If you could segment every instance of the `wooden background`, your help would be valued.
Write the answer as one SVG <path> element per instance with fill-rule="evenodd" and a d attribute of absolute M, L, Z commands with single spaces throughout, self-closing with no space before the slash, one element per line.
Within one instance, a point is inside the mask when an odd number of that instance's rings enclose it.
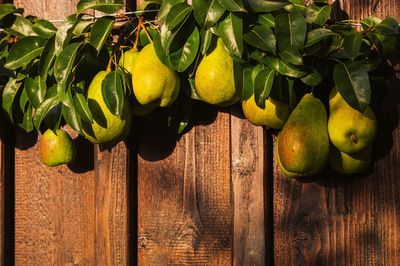
<path fill-rule="evenodd" d="M 319 176 L 303 180 L 289 179 L 279 173 L 273 155 L 274 133 L 251 125 L 245 120 L 238 106 L 220 109 L 197 102 L 194 108 L 194 126 L 178 140 L 163 126 L 160 113 L 156 112 L 149 119 L 143 118 L 134 120 L 132 133 L 126 143 L 121 142 L 115 147 L 92 145 L 78 136 L 75 140 L 79 149 L 75 165 L 49 168 L 39 163 L 35 134 L 27 135 L 13 129 L 3 120 L 0 129 L 1 180 L 0 185 L 0 256 L 2 265 L 148 265 L 400 265 L 400 151 L 399 108 L 399 80 L 388 75 L 389 91 L 379 109 L 379 131 L 374 149 L 374 164 L 365 174 L 356 176 L 342 176 L 326 171 Z M 376 10 L 372 10 L 373 1 L 361 0 L 342 0 L 335 2 L 335 18 L 360 18 L 372 15 L 382 17 L 393 16 L 400 20 L 399 0 L 382 0 Z M 49 19 L 59 19 L 74 12 L 77 0 L 15 0 L 14 5 L 25 8 L 26 13 Z M 128 8 L 135 8 L 132 1 Z"/>

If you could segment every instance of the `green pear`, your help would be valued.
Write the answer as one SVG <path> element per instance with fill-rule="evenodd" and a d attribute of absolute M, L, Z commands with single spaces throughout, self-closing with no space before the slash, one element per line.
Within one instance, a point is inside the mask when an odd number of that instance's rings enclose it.
<path fill-rule="evenodd" d="M 316 174 L 322 170 L 326 164 L 329 154 L 329 139 L 327 129 L 327 114 L 324 106 L 322 102 L 311 94 L 305 94 L 290 115 L 286 123 L 278 136 L 277 145 L 277 149 L 278 163 L 283 173 L 289 176 L 307 176 Z"/>
<path fill-rule="evenodd" d="M 262 126 L 266 126 L 270 128 L 275 128 L 279 129 L 283 127 L 290 114 L 290 109 L 289 105 L 280 101 L 273 99 L 270 97 L 265 100 L 265 108 L 263 109 L 258 106 L 255 101 L 254 94 L 248 99 L 242 102 L 242 106 L 243 112 L 245 116 L 253 125 Z"/>
<path fill-rule="evenodd" d="M 238 100 L 235 89 L 233 69 L 233 61 L 226 49 L 226 48 L 221 38 L 219 38 L 215 47 L 207 54 L 203 57 L 197 68 L 195 75 L 195 87 L 197 93 L 203 101 L 214 105 L 227 106 L 233 104 Z"/>
<path fill-rule="evenodd" d="M 369 144 L 367 147 L 355 153 L 349 154 L 342 152 L 332 145 L 330 149 L 329 163 L 332 168 L 336 171 L 343 174 L 352 174 L 359 173 L 363 171 L 367 168 L 370 163 L 372 155 L 372 144 Z"/>
<path fill-rule="evenodd" d="M 329 105 L 330 111 L 332 111 L 336 108 L 337 104 L 343 100 L 341 96 L 336 87 L 334 87 L 331 91 L 329 95 Z"/>
<path fill-rule="evenodd" d="M 52 130 L 48 129 L 42 136 L 39 143 L 39 156 L 41 161 L 46 165 L 51 167 L 56 166 L 63 164 L 67 164 L 73 161 L 75 153 L 74 145 L 70 136 L 65 131 L 58 129 L 54 132 Z"/>
<path fill-rule="evenodd" d="M 83 120 L 82 121 L 82 128 L 84 136 L 90 141 L 97 144 L 118 141 L 126 138 L 130 130 L 131 124 L 131 114 L 130 107 L 127 97 L 125 101 L 121 119 L 110 112 L 102 96 L 102 83 L 109 71 L 100 71 L 93 79 L 88 89 L 88 101 L 89 107 L 93 116 L 93 123 L 89 123 Z"/>
<path fill-rule="evenodd" d="M 333 102 L 333 97 L 330 101 L 330 108 L 331 110 L 328 122 L 328 131 L 331 142 L 341 151 L 348 154 L 358 152 L 366 147 L 375 139 L 377 131 L 377 123 L 375 115 L 370 106 L 368 106 L 363 113 L 353 108 L 337 93 L 335 102 Z"/>
<path fill-rule="evenodd" d="M 180 87 L 180 81 L 177 73 L 171 70 L 160 61 L 155 51 L 154 45 L 152 43 L 147 45 L 140 51 L 132 68 L 132 82 L 134 94 L 138 102 L 142 105 L 149 105 L 166 107 L 172 104 L 178 96 Z"/>

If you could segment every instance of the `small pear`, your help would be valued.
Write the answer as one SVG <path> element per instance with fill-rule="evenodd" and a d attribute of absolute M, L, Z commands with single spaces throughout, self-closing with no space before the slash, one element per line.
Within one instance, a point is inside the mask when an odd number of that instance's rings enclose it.
<path fill-rule="evenodd" d="M 142 105 L 148 105 L 166 107 L 172 104 L 178 96 L 180 87 L 180 81 L 177 73 L 171 70 L 160 61 L 155 51 L 154 45 L 151 42 L 142 49 L 137 57 L 132 69 L 132 82 L 134 94 L 138 102 Z"/>
<path fill-rule="evenodd" d="M 330 149 L 329 164 L 336 172 L 344 174 L 352 174 L 359 173 L 363 171 L 367 168 L 370 163 L 372 155 L 372 144 L 369 144 L 367 147 L 355 153 L 349 154 L 342 152 L 332 145 Z"/>
<path fill-rule="evenodd" d="M 93 79 L 88 89 L 88 104 L 93 116 L 93 123 L 91 124 L 83 120 L 82 121 L 82 128 L 84 136 L 93 143 L 103 143 L 119 141 L 125 138 L 129 133 L 131 125 L 131 113 L 129 103 L 127 98 L 125 98 L 124 108 L 122 112 L 121 119 L 110 112 L 106 104 L 102 95 L 102 83 L 109 71 L 100 71 Z"/>
<path fill-rule="evenodd" d="M 274 128 L 279 129 L 283 127 L 290 114 L 290 110 L 289 105 L 283 102 L 273 99 L 270 97 L 265 100 L 265 109 L 260 108 L 255 101 L 254 94 L 248 99 L 243 101 L 242 106 L 243 112 L 245 116 L 253 125 L 262 126 L 266 126 L 270 128 Z"/>
<path fill-rule="evenodd" d="M 341 102 L 341 100 L 343 100 L 336 87 L 334 87 L 331 91 L 329 95 L 329 105 L 330 111 L 334 110 L 339 102 Z"/>
<path fill-rule="evenodd" d="M 234 104 L 238 100 L 235 89 L 233 69 L 233 61 L 228 52 L 221 38 L 219 38 L 215 47 L 203 57 L 197 68 L 195 75 L 195 85 L 196 91 L 202 100 L 208 103 L 221 106 L 226 106 Z"/>
<path fill-rule="evenodd" d="M 74 145 L 70 136 L 65 131 L 58 129 L 54 132 L 52 130 L 48 129 L 42 136 L 39 143 L 39 156 L 41 161 L 46 165 L 51 167 L 56 166 L 63 164 L 67 164 L 73 161 L 75 153 Z"/>
<path fill-rule="evenodd" d="M 348 154 L 358 152 L 366 147 L 375 139 L 377 131 L 377 123 L 375 114 L 369 105 L 362 114 L 359 110 L 354 109 L 341 97 L 339 93 L 335 93 L 337 95 L 330 99 L 330 108 L 331 110 L 328 122 L 328 130 L 330 139 L 334 146 L 343 152 Z"/>
<path fill-rule="evenodd" d="M 329 139 L 327 129 L 327 114 L 324 106 L 322 102 L 311 94 L 305 94 L 290 115 L 286 123 L 278 136 L 277 145 L 277 160 L 282 172 L 289 176 L 307 176 L 316 174 L 322 170 L 326 164 L 329 154 Z"/>

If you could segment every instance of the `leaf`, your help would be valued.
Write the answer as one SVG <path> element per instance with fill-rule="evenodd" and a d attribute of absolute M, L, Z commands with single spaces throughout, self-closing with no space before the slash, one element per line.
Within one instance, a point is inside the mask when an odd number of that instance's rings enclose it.
<path fill-rule="evenodd" d="M 2 19 L 6 16 L 10 15 L 11 14 L 19 13 L 22 14 L 24 10 L 22 8 L 18 8 L 18 10 L 13 4 L 7 3 L 3 3 L 5 4 L 0 4 L 0 19 Z"/>
<path fill-rule="evenodd" d="M 179 111 L 181 115 L 177 134 L 182 134 L 186 128 L 190 121 L 193 111 L 193 101 L 189 99 L 185 99 L 181 105 L 182 105 Z"/>
<path fill-rule="evenodd" d="M 158 13 L 158 19 L 160 22 L 164 22 L 166 20 L 167 16 L 170 12 L 173 6 L 177 5 L 177 4 L 185 2 L 187 0 L 163 0 L 160 9 Z"/>
<path fill-rule="evenodd" d="M 303 64 L 303 60 L 302 56 L 298 50 L 294 47 L 292 46 L 280 53 L 279 54 L 280 57 L 287 62 L 292 64 L 295 65 L 301 65 Z"/>
<path fill-rule="evenodd" d="M 72 36 L 75 24 L 81 17 L 74 14 L 69 16 L 62 22 L 57 31 L 55 39 L 55 52 L 57 56 L 62 50 L 69 42 Z"/>
<path fill-rule="evenodd" d="M 54 36 L 47 40 L 47 41 L 41 54 L 39 64 L 39 73 L 43 80 L 47 80 L 47 76 L 56 57 L 55 50 L 55 36 Z"/>
<path fill-rule="evenodd" d="M 282 75 L 289 77 L 295 78 L 299 78 L 304 77 L 307 73 L 304 71 L 300 69 L 293 66 L 287 62 L 278 58 L 270 56 L 268 56 L 264 59 L 264 63 L 265 63 Z"/>
<path fill-rule="evenodd" d="M 202 28 L 201 33 L 201 39 L 201 54 L 204 55 L 206 54 L 210 46 L 213 34 L 212 33 L 210 29 L 204 30 Z"/>
<path fill-rule="evenodd" d="M 343 43 L 343 47 L 346 54 L 352 59 L 356 58 L 360 53 L 360 49 L 363 37 L 361 33 L 356 32 L 356 33 L 350 36 L 345 38 Z"/>
<path fill-rule="evenodd" d="M 365 30 L 378 26 L 382 21 L 382 19 L 375 17 L 372 16 L 365 18 L 360 21 L 361 25 L 364 31 Z"/>
<path fill-rule="evenodd" d="M 322 82 L 322 78 L 320 74 L 317 70 L 313 68 L 313 71 L 309 74 L 301 79 L 302 82 L 307 85 L 311 87 L 314 87 L 318 85 Z"/>
<path fill-rule="evenodd" d="M 396 49 L 398 42 L 397 38 L 395 36 L 391 36 L 379 34 L 374 32 L 371 32 L 367 33 L 368 38 L 373 42 L 374 46 L 378 49 L 380 57 L 387 58 L 391 57 Z"/>
<path fill-rule="evenodd" d="M 275 1 L 255 0 L 246 0 L 245 2 L 249 7 L 252 11 L 257 12 L 269 12 L 278 10 L 287 5 L 288 3 L 284 1 Z"/>
<path fill-rule="evenodd" d="M 34 108 L 37 108 L 44 99 L 46 91 L 46 84 L 44 80 L 42 80 L 40 76 L 33 77 L 35 78 L 27 77 L 25 80 L 24 88 L 28 97 L 29 101 Z"/>
<path fill-rule="evenodd" d="M 111 14 L 116 12 L 120 10 L 124 7 L 124 0 L 80 0 L 77 5 L 77 13 L 79 14 L 89 9 L 93 9 L 104 13 Z"/>
<path fill-rule="evenodd" d="M 42 122 L 51 109 L 55 107 L 59 102 L 58 97 L 52 97 L 43 101 L 36 110 L 34 115 L 33 118 L 33 123 L 37 131 L 38 130 L 39 131 L 40 130 L 40 126 L 42 123 Z"/>
<path fill-rule="evenodd" d="M 277 42 L 277 45 L 280 51 L 283 51 L 293 46 L 300 51 L 303 49 L 307 31 L 306 20 L 303 14 L 295 12 L 296 13 L 284 13 L 277 16 L 275 22 L 275 30 Z"/>
<path fill-rule="evenodd" d="M 362 113 L 370 102 L 371 92 L 370 86 L 369 77 L 367 72 L 361 63 L 356 61 L 349 61 L 345 63 L 338 61 L 334 68 L 333 72 L 333 76 L 335 84 L 339 91 L 339 92 L 346 102 L 355 109 L 359 110 Z"/>
<path fill-rule="evenodd" d="M 55 130 L 60 128 L 60 126 L 62 115 L 62 104 L 57 100 L 58 103 L 54 106 L 51 107 L 48 112 L 44 119 L 48 128 L 54 131 Z"/>
<path fill-rule="evenodd" d="M 193 31 L 190 35 L 185 44 L 182 48 L 178 55 L 178 58 L 175 60 L 172 59 L 172 54 L 171 57 L 171 61 L 177 61 L 176 62 L 178 72 L 184 72 L 193 62 L 196 57 L 198 51 L 200 40 L 199 32 L 197 27 L 194 27 Z"/>
<path fill-rule="evenodd" d="M 257 105 L 258 106 L 263 109 L 265 109 L 265 102 L 267 99 L 270 93 L 272 88 L 275 75 L 275 70 L 271 68 L 267 67 L 267 68 L 262 69 L 257 75 L 254 82 L 254 89 L 255 101 Z"/>
<path fill-rule="evenodd" d="M 176 5 L 172 6 L 166 18 L 165 23 L 168 29 L 171 30 L 173 29 L 181 23 L 185 18 L 192 10 L 191 6 L 184 2 L 185 3 L 180 3 Z"/>
<path fill-rule="evenodd" d="M 217 0 L 192 0 L 192 4 L 195 18 L 199 25 L 203 28 L 208 28 L 214 25 L 219 19 L 223 14 L 225 10 L 219 3 Z"/>
<path fill-rule="evenodd" d="M 385 35 L 398 35 L 399 33 L 399 23 L 393 18 L 385 18 L 380 24 L 376 26 L 376 32 Z"/>
<path fill-rule="evenodd" d="M 274 28 L 275 26 L 275 17 L 270 13 L 265 13 L 267 14 L 258 15 L 258 19 L 257 22 L 263 25 L 267 26 L 271 28 Z"/>
<path fill-rule="evenodd" d="M 20 88 L 22 83 L 17 81 L 16 79 L 10 78 L 3 90 L 2 97 L 2 107 L 6 114 L 7 114 L 7 118 L 12 122 L 13 122 L 13 105 L 15 97 L 17 93 Z"/>
<path fill-rule="evenodd" d="M 112 113 L 116 116 L 120 118 L 122 114 L 124 103 L 124 97 L 122 85 L 123 84 L 122 80 L 121 75 L 123 75 L 120 70 L 115 70 L 108 73 L 103 81 L 102 86 L 102 95 L 107 107 L 110 111 Z"/>
<path fill-rule="evenodd" d="M 253 95 L 254 89 L 253 91 L 253 86 L 252 77 L 251 77 L 253 69 L 250 67 L 244 66 L 240 63 L 234 62 L 234 78 L 236 93 L 240 100 L 243 101 L 249 98 Z"/>
<path fill-rule="evenodd" d="M 33 31 L 40 36 L 47 38 L 49 38 L 55 35 L 57 31 L 57 29 L 54 25 L 54 24 L 47 20 L 41 20 L 43 19 L 36 21 L 32 28 Z"/>
<path fill-rule="evenodd" d="M 62 108 L 62 115 L 64 119 L 70 127 L 79 132 L 81 132 L 81 122 L 80 118 L 77 114 L 73 105 L 73 100 L 72 96 L 71 91 L 69 88 L 65 96 L 67 96 L 63 103 Z"/>
<path fill-rule="evenodd" d="M 262 25 L 256 25 L 252 27 L 250 31 L 245 33 L 244 36 L 244 40 L 249 44 L 254 47 L 261 49 L 261 50 L 270 52 L 274 54 L 275 56 L 276 52 L 276 41 L 275 36 L 273 32 L 268 26 Z"/>
<path fill-rule="evenodd" d="M 73 100 L 74 108 L 81 118 L 86 121 L 90 123 L 93 123 L 93 117 L 91 112 L 87 101 L 85 97 L 82 93 L 76 93 L 73 98 Z"/>
<path fill-rule="evenodd" d="M 40 55 L 42 51 L 46 41 L 46 39 L 38 36 L 27 36 L 17 41 L 11 49 L 7 58 L 6 62 L 5 67 L 9 69 L 14 70 L 20 67 L 26 66 L 28 64 L 35 58 Z"/>
<path fill-rule="evenodd" d="M 323 28 L 320 28 L 309 31 L 307 34 L 307 40 L 305 46 L 305 47 L 309 47 L 321 41 L 330 36 L 336 35 L 335 33 L 328 29 Z"/>
<path fill-rule="evenodd" d="M 229 11 L 234 12 L 246 12 L 245 8 L 244 10 L 243 1 L 241 0 L 218 0 L 219 4 L 224 8 Z"/>
<path fill-rule="evenodd" d="M 15 20 L 13 24 L 10 28 L 4 30 L 7 32 L 11 34 L 21 38 L 22 37 L 28 36 L 35 35 L 35 32 L 33 30 L 33 25 L 31 21 L 26 18 L 22 16 L 16 16 Z"/>
<path fill-rule="evenodd" d="M 307 6 L 307 20 L 306 18 L 307 23 L 314 23 L 321 26 L 325 25 L 328 19 L 329 20 L 332 8 L 331 5 L 327 5 L 319 6 L 315 4 L 310 4 L 312 5 Z"/>
<path fill-rule="evenodd" d="M 29 103 L 28 105 L 23 112 L 23 117 L 21 122 L 17 124 L 20 125 L 18 126 L 24 130 L 24 131 L 28 133 L 32 131 L 34 129 L 33 125 L 32 114 L 33 109 L 31 105 Z"/>
<path fill-rule="evenodd" d="M 111 17 L 100 17 L 94 24 L 90 32 L 90 39 L 89 43 L 96 49 L 97 53 L 98 54 L 99 54 L 105 42 L 110 35 L 112 29 L 115 21 L 115 19 Z"/>
<path fill-rule="evenodd" d="M 241 58 L 243 50 L 243 32 L 242 17 L 237 14 L 230 12 L 225 18 L 219 25 L 218 29 L 220 36 L 228 50 L 232 54 Z"/>

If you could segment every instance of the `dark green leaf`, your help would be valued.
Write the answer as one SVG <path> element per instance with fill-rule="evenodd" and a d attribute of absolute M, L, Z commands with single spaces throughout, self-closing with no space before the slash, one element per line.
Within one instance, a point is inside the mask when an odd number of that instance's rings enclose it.
<path fill-rule="evenodd" d="M 268 27 L 273 28 L 275 27 L 275 17 L 270 13 L 265 13 L 267 14 L 259 15 L 258 18 L 257 22 Z"/>
<path fill-rule="evenodd" d="M 313 69 L 311 73 L 310 73 L 306 76 L 302 78 L 301 79 L 302 82 L 307 85 L 311 87 L 314 87 L 318 85 L 322 82 L 322 78 L 319 72 L 315 69 Z"/>
<path fill-rule="evenodd" d="M 40 127 L 41 124 L 43 120 L 52 108 L 56 107 L 59 103 L 58 97 L 51 97 L 53 98 L 49 98 L 43 101 L 36 110 L 34 115 L 33 118 L 33 123 L 36 129 L 39 131 Z"/>
<path fill-rule="evenodd" d="M 171 63 L 170 59 L 165 52 L 161 42 L 160 35 L 159 36 L 158 34 L 153 37 L 153 42 L 154 48 L 158 58 L 159 58 L 162 63 L 172 69 L 175 69 L 175 66 Z"/>
<path fill-rule="evenodd" d="M 239 98 L 241 101 L 245 100 L 249 98 L 253 95 L 254 91 L 253 89 L 252 74 L 253 69 L 250 67 L 244 67 L 244 65 L 240 63 L 234 62 L 234 78 L 236 93 Z"/>
<path fill-rule="evenodd" d="M 22 16 L 16 16 L 15 20 L 13 24 L 10 28 L 5 29 L 5 31 L 13 35 L 20 37 L 31 36 L 35 35 L 35 32 L 33 32 L 33 25 L 31 21 L 26 18 Z"/>
<path fill-rule="evenodd" d="M 393 18 L 385 18 L 380 24 L 376 26 L 376 32 L 377 32 L 383 35 L 398 35 L 399 33 L 399 23 Z"/>
<path fill-rule="evenodd" d="M 363 112 L 367 106 L 370 102 L 371 93 L 368 73 L 361 63 L 354 61 L 350 61 L 345 63 L 339 61 L 335 66 L 333 72 L 333 76 L 335 84 L 339 91 L 339 92 L 346 102 L 355 109 Z"/>
<path fill-rule="evenodd" d="M 18 8 L 18 10 L 13 4 L 7 3 L 3 3 L 5 4 L 0 4 L 0 19 L 2 19 L 6 16 L 10 15 L 11 14 L 19 13 L 22 14 L 24 10 L 22 8 Z"/>
<path fill-rule="evenodd" d="M 17 80 L 12 78 L 10 78 L 6 85 L 5 85 L 2 96 L 2 107 L 6 114 L 8 119 L 13 122 L 13 105 L 15 97 L 17 93 L 21 86 L 21 82 L 17 82 Z"/>
<path fill-rule="evenodd" d="M 314 23 L 318 25 L 323 26 L 330 17 L 331 12 L 332 8 L 330 5 L 327 5 L 319 6 L 315 4 L 310 4 L 312 5 L 307 6 L 307 23 Z"/>
<path fill-rule="evenodd" d="M 124 7 L 124 0 L 80 0 L 77 5 L 77 10 L 78 14 L 79 14 L 89 9 L 93 9 L 104 13 L 111 14 L 116 12 L 120 10 Z"/>
<path fill-rule="evenodd" d="M 346 54 L 352 59 L 356 58 L 360 53 L 360 49 L 363 37 L 361 33 L 355 33 L 355 34 L 345 38 L 343 43 L 343 47 Z"/>
<path fill-rule="evenodd" d="M 282 75 L 289 77 L 295 78 L 299 78 L 304 77 L 307 73 L 304 71 L 300 69 L 293 66 L 285 61 L 275 57 L 269 56 L 264 59 L 264 63 L 265 63 Z"/>
<path fill-rule="evenodd" d="M 199 25 L 203 28 L 208 28 L 212 26 L 217 22 L 224 12 L 226 10 L 219 4 L 218 0 L 192 0 L 192 4 L 195 18 Z"/>
<path fill-rule="evenodd" d="M 31 62 L 35 58 L 40 55 L 42 51 L 46 41 L 47 40 L 43 38 L 38 36 L 29 36 L 21 39 L 14 44 L 10 51 L 6 61 L 5 67 L 14 70 L 20 67 L 25 66 Z"/>
<path fill-rule="evenodd" d="M 43 80 L 47 80 L 47 76 L 56 57 L 55 50 L 55 38 L 54 36 L 47 40 L 47 41 L 40 57 L 39 66 L 39 73 Z"/>
<path fill-rule="evenodd" d="M 237 14 L 230 12 L 225 18 L 222 22 L 220 22 L 218 30 L 221 37 L 225 45 L 230 53 L 239 57 L 243 56 L 242 55 L 243 49 L 243 32 L 242 17 Z"/>
<path fill-rule="evenodd" d="M 111 17 L 102 17 L 97 20 L 94 24 L 90 33 L 90 44 L 96 49 L 98 54 L 99 54 L 105 42 L 110 35 L 112 29 L 115 21 L 115 19 Z"/>
<path fill-rule="evenodd" d="M 62 22 L 57 31 L 55 39 L 55 52 L 57 56 L 69 42 L 72 36 L 75 24 L 81 17 L 82 16 L 78 16 L 75 14 L 69 16 Z"/>
<path fill-rule="evenodd" d="M 244 9 L 243 2 L 242 0 L 218 0 L 219 4 L 224 8 L 232 12 L 245 12 L 246 10 Z"/>
<path fill-rule="evenodd" d="M 185 18 L 192 10 L 192 7 L 185 2 L 173 6 L 167 16 L 165 22 L 165 24 L 169 30 L 173 29 L 181 23 Z"/>
<path fill-rule="evenodd" d="M 80 93 L 76 93 L 74 97 L 73 98 L 74 107 L 76 111 L 82 119 L 90 123 L 94 122 L 93 121 L 93 117 L 91 111 L 90 111 L 88 103 L 84 95 Z"/>
<path fill-rule="evenodd" d="M 286 1 L 274 1 L 256 0 L 246 0 L 245 3 L 247 3 L 247 4 L 252 11 L 257 12 L 269 12 L 274 11 L 280 9 L 288 4 Z"/>
<path fill-rule="evenodd" d="M 267 99 L 270 93 L 272 88 L 275 75 L 275 70 L 271 68 L 267 67 L 267 68 L 262 69 L 257 75 L 254 82 L 254 89 L 255 101 L 257 105 L 258 106 L 263 109 L 265 109 L 265 102 Z"/>
<path fill-rule="evenodd" d="M 104 80 L 102 84 L 102 94 L 104 101 L 111 113 L 112 113 L 118 117 L 121 117 L 124 103 L 123 84 L 121 75 L 123 75 L 120 70 L 115 70 L 108 73 Z"/>
<path fill-rule="evenodd" d="M 392 56 L 394 52 L 397 48 L 398 40 L 395 36 L 391 36 L 379 34 L 374 32 L 368 32 L 367 35 L 379 52 L 381 57 L 386 58 L 388 58 Z"/>
<path fill-rule="evenodd" d="M 280 51 L 283 51 L 293 46 L 301 51 L 303 48 L 306 36 L 307 28 L 306 24 L 306 20 L 303 14 L 295 12 L 296 13 L 284 13 L 277 16 L 275 22 L 275 29 L 276 33 L 277 45 Z"/>
<path fill-rule="evenodd" d="M 29 103 L 28 105 L 23 111 L 23 117 L 21 122 L 17 124 L 20 125 L 18 126 L 24 130 L 28 133 L 32 131 L 34 129 L 33 124 L 32 117 L 32 113 L 33 109 L 31 105 Z"/>
<path fill-rule="evenodd" d="M 206 54 L 210 46 L 213 34 L 212 33 L 210 29 L 206 29 L 208 30 L 201 30 L 201 53 L 202 55 Z"/>
<path fill-rule="evenodd" d="M 159 21 L 163 22 L 166 20 L 167 16 L 172 8 L 174 6 L 180 3 L 186 2 L 186 0 L 166 0 L 162 1 L 162 4 L 158 13 L 158 17 Z"/>
<path fill-rule="evenodd" d="M 261 50 L 270 52 L 274 54 L 276 53 L 276 41 L 275 36 L 273 32 L 268 26 L 262 25 L 254 25 L 250 30 L 250 31 L 245 33 L 244 35 L 244 39 L 246 42 L 254 47 L 261 49 Z"/>
<path fill-rule="evenodd" d="M 182 104 L 180 111 L 181 116 L 180 119 L 178 130 L 178 134 L 179 134 L 183 133 L 189 123 L 190 119 L 192 115 L 193 107 L 193 101 L 188 99 L 185 99 Z"/>
<path fill-rule="evenodd" d="M 197 26 L 196 28 L 195 26 L 193 31 L 190 35 L 182 49 L 179 53 L 177 61 L 177 68 L 178 72 L 182 72 L 186 70 L 193 62 L 196 57 L 198 51 L 200 40 L 199 32 Z"/>
<path fill-rule="evenodd" d="M 40 36 L 44 37 L 49 38 L 55 35 L 57 31 L 57 29 L 54 25 L 54 24 L 47 20 L 39 20 L 33 25 L 32 29 L 34 32 Z"/>
<path fill-rule="evenodd" d="M 323 28 L 319 28 L 309 31 L 307 34 L 307 39 L 305 47 L 309 47 L 323 40 L 329 36 L 335 35 L 335 33 L 328 29 Z"/>
<path fill-rule="evenodd" d="M 303 64 L 303 60 L 302 56 L 298 50 L 294 47 L 292 47 L 294 46 L 290 47 L 279 54 L 280 57 L 287 62 L 292 64 L 295 65 L 301 65 Z"/>
<path fill-rule="evenodd" d="M 25 79 L 25 83 L 24 88 L 28 97 L 29 101 L 34 108 L 37 108 L 44 99 L 46 91 L 46 81 L 42 80 L 40 76 L 33 77 L 35 78 L 28 77 Z"/>
<path fill-rule="evenodd" d="M 69 88 L 66 94 L 67 95 L 66 99 L 63 103 L 62 108 L 62 115 L 70 127 L 79 132 L 81 132 L 81 122 L 80 118 L 74 108 L 72 95 L 70 90 Z"/>
<path fill-rule="evenodd" d="M 372 16 L 365 18 L 362 20 L 360 22 L 363 29 L 364 30 L 378 26 L 382 21 L 382 19 L 375 17 Z"/>

